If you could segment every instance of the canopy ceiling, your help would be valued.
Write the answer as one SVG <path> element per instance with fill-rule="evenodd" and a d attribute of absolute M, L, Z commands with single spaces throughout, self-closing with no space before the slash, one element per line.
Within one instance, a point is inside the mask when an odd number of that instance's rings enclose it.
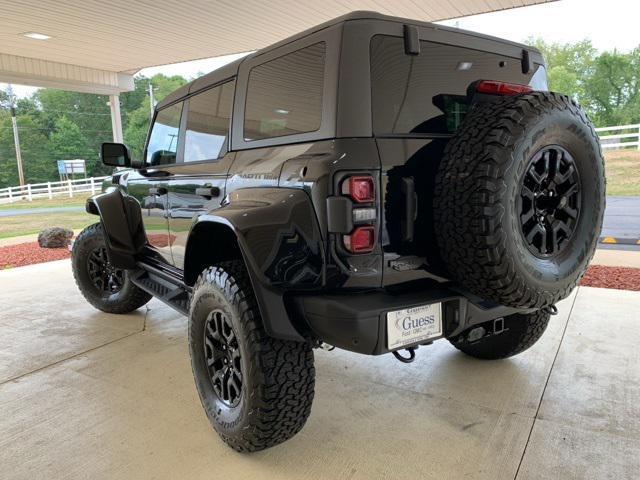
<path fill-rule="evenodd" d="M 129 0 L 0 0 L 0 81 L 109 94 L 133 89 L 132 75 L 141 68 L 255 50 L 263 47 L 313 26 L 354 10 L 371 10 L 386 14 L 428 21 L 435 21 L 552 1 L 542 0 L 275 0 L 268 2 L 253 0 L 234 1 L 228 0 L 155 0 L 151 1 Z M 25 33 L 45 34 L 51 38 L 42 40 L 27 37 Z"/>

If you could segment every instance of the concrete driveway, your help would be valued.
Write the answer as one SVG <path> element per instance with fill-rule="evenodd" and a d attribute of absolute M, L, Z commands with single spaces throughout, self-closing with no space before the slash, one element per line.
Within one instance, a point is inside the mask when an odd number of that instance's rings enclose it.
<path fill-rule="evenodd" d="M 279 446 L 253 455 L 239 455 L 225 446 L 210 428 L 197 397 L 189 366 L 185 319 L 154 300 L 147 307 L 124 317 L 94 311 L 76 291 L 67 260 L 0 272 L 0 476 L 7 479 L 62 478 L 121 479 L 143 478 L 324 479 L 564 479 L 636 479 L 640 466 L 640 359 L 638 352 L 640 293 L 581 288 L 561 304 L 542 340 L 530 350 L 510 360 L 492 362 L 469 359 L 442 340 L 419 350 L 416 363 L 404 366 L 389 355 L 375 358 L 337 351 L 316 353 L 317 388 L 311 417 L 299 436 Z"/>

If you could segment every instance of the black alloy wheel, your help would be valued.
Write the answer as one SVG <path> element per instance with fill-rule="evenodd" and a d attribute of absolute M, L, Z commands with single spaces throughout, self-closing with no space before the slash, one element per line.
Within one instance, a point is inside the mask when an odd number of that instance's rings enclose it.
<path fill-rule="evenodd" d="M 113 267 L 108 261 L 106 249 L 103 245 L 91 251 L 87 258 L 87 272 L 90 280 L 93 285 L 100 293 L 110 295 L 118 292 L 123 288 L 124 282 L 124 270 Z"/>
<path fill-rule="evenodd" d="M 576 228 L 580 214 L 581 196 L 580 180 L 575 161 L 567 150 L 557 145 L 552 145 L 540 150 L 532 157 L 526 170 L 520 192 L 520 210 L 521 230 L 529 251 L 538 257 L 545 258 L 552 257 L 560 253 L 568 244 Z"/>
<path fill-rule="evenodd" d="M 242 380 L 241 357 L 238 341 L 230 320 L 223 311 L 216 309 L 209 314 L 205 322 L 204 341 L 204 356 L 214 391 L 221 401 L 230 408 L 238 405 L 242 394 Z"/>
<path fill-rule="evenodd" d="M 87 227 L 77 236 L 72 249 L 72 267 L 74 278 L 82 294 L 89 303 L 101 311 L 114 314 L 123 314 L 132 312 L 146 304 L 152 298 L 150 294 L 133 284 L 128 271 L 116 268 L 108 261 L 104 232 L 100 222 Z"/>
<path fill-rule="evenodd" d="M 311 342 L 286 341 L 267 336 L 245 264 L 240 259 L 205 268 L 195 283 L 191 299 L 189 321 L 189 349 L 194 379 L 202 405 L 213 428 L 230 447 L 241 452 L 251 452 L 265 449 L 288 440 L 301 430 L 310 413 L 314 392 L 315 370 L 313 366 L 313 351 Z"/>

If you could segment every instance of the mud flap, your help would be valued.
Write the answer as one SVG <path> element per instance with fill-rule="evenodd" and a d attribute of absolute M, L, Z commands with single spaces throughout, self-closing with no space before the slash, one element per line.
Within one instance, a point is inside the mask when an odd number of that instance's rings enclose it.
<path fill-rule="evenodd" d="M 86 209 L 88 213 L 99 215 L 105 236 L 108 257 L 111 264 L 117 268 L 132 269 L 136 267 L 135 257 L 142 249 L 147 241 L 143 226 L 140 205 L 135 199 L 124 195 L 117 187 L 110 187 L 106 192 L 92 197 L 87 200 Z"/>

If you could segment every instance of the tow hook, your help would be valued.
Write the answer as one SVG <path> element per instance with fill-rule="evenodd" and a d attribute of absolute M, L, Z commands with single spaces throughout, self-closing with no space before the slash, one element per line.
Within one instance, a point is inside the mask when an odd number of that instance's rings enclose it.
<path fill-rule="evenodd" d="M 413 347 L 409 347 L 405 349 L 409 354 L 408 358 L 404 356 L 399 353 L 399 351 L 392 351 L 392 352 L 396 359 L 403 363 L 407 364 L 412 363 L 415 359 L 415 351 L 418 347 L 419 346 L 415 346 Z"/>
<path fill-rule="evenodd" d="M 320 348 L 323 350 L 328 351 L 333 351 L 336 347 L 327 343 L 323 342 L 320 342 L 319 347 Z"/>
<path fill-rule="evenodd" d="M 550 305 L 543 308 L 542 307 L 542 311 L 551 315 L 554 316 L 558 314 L 558 310 L 556 306 L 557 305 Z"/>

